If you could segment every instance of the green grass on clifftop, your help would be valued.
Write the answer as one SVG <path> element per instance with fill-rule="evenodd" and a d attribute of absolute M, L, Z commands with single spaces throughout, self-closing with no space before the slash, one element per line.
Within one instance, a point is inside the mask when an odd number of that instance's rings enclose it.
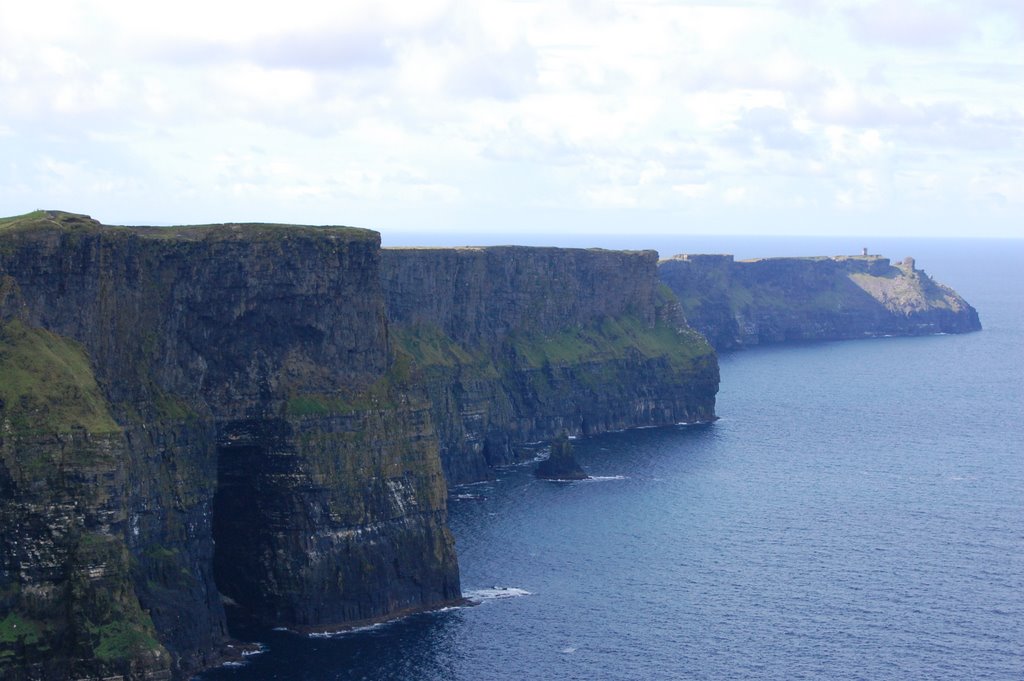
<path fill-rule="evenodd" d="M 202 240 L 215 241 L 241 240 L 256 241 L 270 241 L 296 235 L 336 238 L 341 238 L 347 241 L 373 241 L 379 239 L 379 234 L 372 230 L 357 227 L 326 225 L 322 226 L 270 223 L 235 223 L 188 225 L 162 227 L 140 226 L 106 226 L 86 215 L 53 210 L 37 210 L 26 214 L 0 218 L 0 234 L 32 230 L 78 230 L 84 228 L 95 230 L 104 230 L 112 234 L 134 234 L 145 238 L 190 241 Z"/>
<path fill-rule="evenodd" d="M 38 210 L 21 215 L 0 218 L 0 235 L 21 231 L 39 229 L 55 229 L 68 230 L 86 228 L 94 229 L 100 227 L 99 223 L 88 216 L 60 211 Z"/>
<path fill-rule="evenodd" d="M 380 238 L 377 232 L 362 228 L 342 226 L 319 226 L 261 223 L 235 223 L 229 224 L 195 225 L 163 227 L 119 227 L 146 238 L 174 240 L 233 241 L 237 240 L 258 241 L 273 241 L 297 235 L 334 238 L 340 237 L 345 241 L 372 241 Z"/>
<path fill-rule="evenodd" d="M 46 212 L 41 210 L 37 210 L 26 214 L 0 218 L 0 230 L 10 229 L 15 228 L 21 225 L 37 222 L 45 219 Z"/>

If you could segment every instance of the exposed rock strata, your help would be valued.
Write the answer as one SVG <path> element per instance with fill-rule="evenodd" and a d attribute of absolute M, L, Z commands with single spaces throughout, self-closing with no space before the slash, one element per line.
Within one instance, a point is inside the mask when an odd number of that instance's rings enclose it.
<path fill-rule="evenodd" d="M 79 215 L 40 213 L 0 224 L 0 391 L 0 676 L 6 679 L 102 677 L 181 678 L 214 659 L 227 636 L 221 593 L 258 621 L 295 626 L 329 625 L 445 602 L 460 596 L 457 564 L 446 520 L 445 488 L 428 401 L 411 381 L 408 360 L 391 353 L 378 270 L 379 236 L 363 230 L 237 225 L 181 229 L 107 228 Z"/>
<path fill-rule="evenodd" d="M 719 377 L 717 361 L 710 347 L 684 323 L 676 299 L 658 283 L 655 251 L 632 252 L 551 248 L 493 247 L 452 249 L 392 248 L 382 250 L 382 276 L 393 340 L 419 365 L 438 431 L 443 466 L 450 485 L 492 476 L 491 468 L 521 460 L 520 444 L 553 439 L 558 433 L 592 434 L 625 428 L 712 419 Z"/>
<path fill-rule="evenodd" d="M 835 340 L 890 335 L 915 335 L 970 332 L 981 328 L 976 310 L 951 289 L 934 281 L 909 258 L 894 265 L 880 256 L 854 256 L 803 258 L 776 258 L 736 261 L 729 255 L 681 255 L 659 262 L 659 276 L 680 299 L 687 321 L 704 335 L 719 350 L 790 341 Z"/>
<path fill-rule="evenodd" d="M 444 468 L 452 482 L 487 477 L 491 466 L 516 460 L 519 445 L 564 431 L 579 433 L 713 418 L 718 363 L 706 342 L 684 324 L 675 299 L 657 281 L 656 254 L 548 249 L 506 249 L 380 252 L 378 234 L 364 230 L 266 225 L 219 225 L 183 228 L 107 228 L 84 216 L 43 211 L 0 221 L 0 676 L 11 680 L 72 678 L 181 679 L 216 660 L 228 638 L 226 607 L 260 623 L 315 628 L 383 617 L 458 599 L 459 576 L 446 516 Z"/>

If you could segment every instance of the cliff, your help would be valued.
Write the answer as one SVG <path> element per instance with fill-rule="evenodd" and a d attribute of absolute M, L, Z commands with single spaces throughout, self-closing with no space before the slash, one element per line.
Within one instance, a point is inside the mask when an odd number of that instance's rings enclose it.
<path fill-rule="evenodd" d="M 458 567 L 446 519 L 446 483 L 487 478 L 492 467 L 520 459 L 522 444 L 573 433 L 712 419 L 719 374 L 714 352 L 683 320 L 677 300 L 657 281 L 656 254 L 530 248 L 381 250 L 377 233 L 352 228 L 241 224 L 166 228 L 106 227 L 85 216 L 42 211 L 0 221 L 0 677 L 13 680 L 70 678 L 181 679 L 221 658 L 231 617 L 307 630 L 391 616 L 459 599 Z"/>
<path fill-rule="evenodd" d="M 414 358 L 430 400 L 440 443 L 442 464 L 450 485 L 492 476 L 491 468 L 522 460 L 522 444 L 553 439 L 559 432 L 588 435 L 636 426 L 663 425 L 713 419 L 719 375 L 716 357 L 710 347 L 684 323 L 676 299 L 657 281 L 657 253 L 553 248 L 493 247 L 452 249 L 392 248 L 382 250 L 382 278 L 395 345 Z"/>
<path fill-rule="evenodd" d="M 916 268 L 912 257 L 894 265 L 886 258 L 870 255 L 804 258 L 776 258 L 736 261 L 730 255 L 681 255 L 659 262 L 659 277 L 679 297 L 686 320 L 720 350 L 787 341 L 833 340 L 892 335 L 915 335 L 970 332 L 981 328 L 977 312 L 962 297 Z"/>
<path fill-rule="evenodd" d="M 361 229 L 234 225 L 168 229 L 104 227 L 81 215 L 41 212 L 0 222 L 0 674 L 6 678 L 181 678 L 216 659 L 227 637 L 224 602 L 256 621 L 309 628 L 376 617 L 450 601 L 460 596 L 457 564 L 446 520 L 446 494 L 427 397 L 410 379 L 408 361 L 391 350 L 379 274 L 379 236 Z"/>

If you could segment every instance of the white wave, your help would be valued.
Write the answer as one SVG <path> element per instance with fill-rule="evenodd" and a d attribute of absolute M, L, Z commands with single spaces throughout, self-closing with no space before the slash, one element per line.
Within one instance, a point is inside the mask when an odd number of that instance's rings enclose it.
<path fill-rule="evenodd" d="M 335 631 L 313 632 L 306 635 L 310 638 L 332 638 L 355 633 L 370 631 L 388 624 L 392 621 L 378 622 L 362 626 L 347 628 Z"/>
<path fill-rule="evenodd" d="M 516 468 L 531 465 L 548 457 L 548 453 L 543 454 L 535 455 L 535 457 L 519 461 L 500 467 L 502 469 Z"/>
<path fill-rule="evenodd" d="M 246 666 L 244 662 L 232 661 L 227 661 L 221 664 L 222 667 L 236 668 L 240 668 Z"/>
<path fill-rule="evenodd" d="M 464 592 L 464 597 L 472 601 L 482 602 L 488 600 L 492 600 L 532 595 L 532 593 L 523 589 L 512 587 L 503 587 L 495 586 L 488 589 L 480 589 Z"/>
<path fill-rule="evenodd" d="M 491 484 L 497 480 L 481 480 L 475 482 L 463 483 L 454 487 L 453 489 L 459 489 L 463 487 L 469 487 L 483 485 L 487 485 Z"/>
<path fill-rule="evenodd" d="M 280 627 L 275 627 L 271 630 L 275 631 L 286 632 L 295 633 L 294 631 L 288 628 L 283 626 L 278 626 Z"/>
<path fill-rule="evenodd" d="M 436 610 L 430 611 L 436 613 L 443 613 L 451 611 L 463 609 L 469 606 L 464 605 L 455 605 L 453 606 L 448 606 L 440 608 Z"/>
<path fill-rule="evenodd" d="M 254 650 L 245 650 L 241 653 L 243 657 L 247 657 L 252 656 L 259 655 L 267 652 L 267 647 L 261 643 L 257 643 L 258 648 Z"/>
<path fill-rule="evenodd" d="M 628 479 L 626 476 L 620 475 L 616 475 L 612 476 L 591 476 L 585 480 L 598 482 L 605 481 L 623 480 Z"/>

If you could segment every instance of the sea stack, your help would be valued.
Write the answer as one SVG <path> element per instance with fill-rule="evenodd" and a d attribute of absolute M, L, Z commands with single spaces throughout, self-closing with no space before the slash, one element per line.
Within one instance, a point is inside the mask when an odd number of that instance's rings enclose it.
<path fill-rule="evenodd" d="M 552 480 L 581 480 L 590 478 L 574 458 L 567 433 L 563 432 L 551 444 L 549 458 L 538 463 L 534 473 L 538 478 Z"/>

